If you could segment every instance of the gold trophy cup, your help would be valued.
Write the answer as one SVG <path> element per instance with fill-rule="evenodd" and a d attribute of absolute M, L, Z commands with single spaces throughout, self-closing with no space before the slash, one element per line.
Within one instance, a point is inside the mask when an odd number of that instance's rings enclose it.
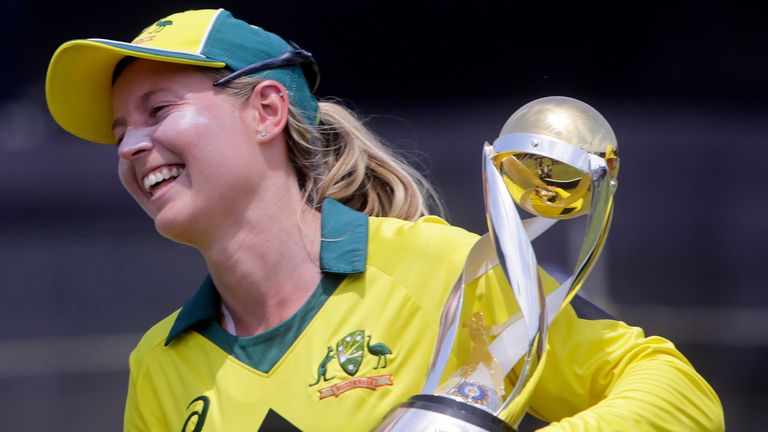
<path fill-rule="evenodd" d="M 467 257 L 462 275 L 453 287 L 443 311 L 434 357 L 422 392 L 394 409 L 378 427 L 376 431 L 514 431 L 525 413 L 546 361 L 546 340 L 549 323 L 576 294 L 592 268 L 603 245 L 609 228 L 619 165 L 617 141 L 611 127 L 599 112 L 583 102 L 567 97 L 547 97 L 527 103 L 512 115 L 493 144 L 485 143 L 483 153 L 483 171 L 485 206 L 489 232 L 476 243 Z M 574 271 L 559 288 L 546 294 L 539 279 L 538 265 L 531 241 L 559 220 L 574 218 L 587 215 L 586 231 Z M 496 267 L 500 266 L 520 311 L 508 317 L 494 313 L 493 296 L 473 297 L 472 283 Z M 535 217 L 522 221 L 514 203 Z M 507 379 L 514 367 L 517 378 L 512 386 Z"/>

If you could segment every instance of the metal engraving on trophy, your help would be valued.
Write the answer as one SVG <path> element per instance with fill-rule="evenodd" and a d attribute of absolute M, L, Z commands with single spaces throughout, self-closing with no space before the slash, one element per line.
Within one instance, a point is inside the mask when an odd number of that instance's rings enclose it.
<path fill-rule="evenodd" d="M 527 103 L 512 115 L 493 144 L 486 143 L 483 150 L 483 180 L 486 214 L 489 232 L 476 243 L 467 257 L 463 272 L 450 293 L 443 311 L 434 357 L 422 392 L 393 410 L 376 431 L 514 431 L 527 410 L 547 358 L 546 341 L 549 324 L 577 293 L 592 268 L 603 245 L 610 225 L 619 165 L 618 148 L 615 136 L 609 124 L 597 110 L 582 102 L 568 97 L 547 97 Z M 547 291 L 541 282 L 538 265 L 531 241 L 559 220 L 574 218 L 587 215 L 584 239 L 572 274 L 556 289 Z M 499 313 L 497 306 L 506 298 L 497 298 L 489 291 L 478 297 L 479 283 L 490 272 L 501 273 L 520 312 L 507 316 Z M 525 220 L 520 217 L 516 205 L 534 216 Z"/>

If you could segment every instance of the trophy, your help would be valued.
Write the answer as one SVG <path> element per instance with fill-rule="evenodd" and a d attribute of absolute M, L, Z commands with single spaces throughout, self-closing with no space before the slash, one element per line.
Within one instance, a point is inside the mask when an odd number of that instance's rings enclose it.
<path fill-rule="evenodd" d="M 514 431 L 525 414 L 547 358 L 546 341 L 549 324 L 577 293 L 593 266 L 605 241 L 612 215 L 613 195 L 616 189 L 619 162 L 616 138 L 609 124 L 597 110 L 582 102 L 568 97 L 547 97 L 527 103 L 512 115 L 493 144 L 485 143 L 482 156 L 485 206 L 489 232 L 479 239 L 468 254 L 462 274 L 450 292 L 442 314 L 434 357 L 422 392 L 392 410 L 376 431 Z M 556 290 L 545 292 L 539 276 L 538 265 L 531 241 L 559 220 L 585 216 L 587 220 L 584 238 L 573 272 Z M 492 302 L 503 300 L 487 293 L 477 296 L 474 291 L 477 280 L 492 271 L 498 272 L 498 265 L 520 310 L 510 316 L 502 316 Z M 534 216 L 522 221 L 515 204 Z M 509 385 L 508 375 L 516 376 L 516 383 Z"/>

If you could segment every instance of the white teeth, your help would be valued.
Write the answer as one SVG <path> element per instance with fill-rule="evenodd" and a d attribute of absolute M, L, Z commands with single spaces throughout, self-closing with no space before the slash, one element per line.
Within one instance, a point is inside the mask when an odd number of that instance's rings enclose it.
<path fill-rule="evenodd" d="M 183 171 L 183 168 L 177 167 L 175 166 L 171 168 L 165 167 L 146 176 L 144 178 L 142 181 L 145 191 L 150 192 L 153 186 L 165 180 L 166 180 L 178 177 Z"/>

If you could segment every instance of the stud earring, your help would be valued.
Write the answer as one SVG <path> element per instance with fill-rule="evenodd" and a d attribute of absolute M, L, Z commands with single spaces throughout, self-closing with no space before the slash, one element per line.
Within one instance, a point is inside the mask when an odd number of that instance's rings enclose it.
<path fill-rule="evenodd" d="M 278 93 L 281 98 L 284 97 L 284 93 L 282 92 L 280 92 Z"/>
<path fill-rule="evenodd" d="M 267 132 L 268 131 L 264 130 L 260 132 L 260 136 L 263 138 L 267 136 Z"/>

